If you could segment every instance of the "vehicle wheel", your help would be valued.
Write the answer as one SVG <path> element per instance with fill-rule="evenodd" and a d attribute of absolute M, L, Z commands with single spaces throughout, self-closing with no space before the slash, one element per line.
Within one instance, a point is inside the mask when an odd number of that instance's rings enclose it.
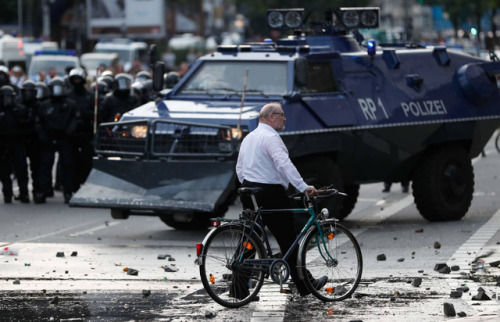
<path fill-rule="evenodd" d="M 313 185 L 317 188 L 333 184 L 334 188 L 340 191 L 344 191 L 344 186 L 339 167 L 335 163 L 331 158 L 324 156 L 318 157 L 311 157 L 297 162 L 296 166 L 302 177 L 307 184 Z M 336 196 L 331 198 L 321 200 L 318 207 L 319 209 L 326 208 L 328 209 L 331 217 L 342 219 L 340 211 L 344 197 Z"/>
<path fill-rule="evenodd" d="M 245 269 L 239 259 L 263 259 L 266 255 L 265 249 L 261 241 L 256 234 L 249 235 L 249 231 L 244 231 L 240 225 L 227 224 L 220 227 L 210 235 L 203 248 L 199 259 L 200 267 L 200 275 L 204 288 L 212 299 L 225 307 L 234 308 L 240 307 L 250 302 L 258 293 L 264 282 L 265 272 L 261 268 L 254 270 Z"/>
<path fill-rule="evenodd" d="M 209 226 L 210 222 L 210 218 L 217 217 L 210 213 L 199 213 L 177 214 L 172 214 L 160 214 L 160 218 L 164 223 L 173 228 L 180 230 L 204 230 Z"/>
<path fill-rule="evenodd" d="M 362 273 L 363 265 L 362 254 L 358 243 L 350 231 L 341 225 L 333 221 L 325 221 L 321 223 L 323 239 L 321 238 L 319 229 L 316 227 L 306 235 L 305 244 L 301 251 L 301 266 L 305 277 L 304 280 L 311 293 L 320 300 L 329 302 L 342 300 L 350 297 L 356 289 L 360 281 Z"/>
<path fill-rule="evenodd" d="M 359 193 L 360 185 L 356 184 L 351 184 L 353 185 L 345 185 L 344 190 L 346 191 L 342 191 L 348 195 L 346 197 L 342 197 L 343 201 L 342 206 L 340 210 L 340 215 L 339 219 L 343 219 L 349 215 L 355 207 Z"/>
<path fill-rule="evenodd" d="M 497 152 L 499 152 L 500 154 L 500 130 L 496 136 L 495 141 L 495 145 Z"/>
<path fill-rule="evenodd" d="M 459 220 L 465 215 L 469 208 L 473 197 L 474 185 L 474 177 L 473 170 L 470 159 L 465 149 L 459 146 L 450 146 L 443 148 L 434 150 L 426 155 L 414 175 L 412 184 L 414 200 L 419 211 L 423 217 L 430 221 L 440 221 Z"/>

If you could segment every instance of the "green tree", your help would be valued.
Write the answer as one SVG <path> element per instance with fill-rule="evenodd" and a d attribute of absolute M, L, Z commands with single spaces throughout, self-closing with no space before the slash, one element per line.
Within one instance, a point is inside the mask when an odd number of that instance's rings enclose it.
<path fill-rule="evenodd" d="M 266 9 L 287 8 L 304 8 L 306 11 L 311 10 L 322 10 L 337 7 L 357 7 L 368 6 L 370 2 L 369 0 L 339 0 L 335 1 L 329 0 L 311 0 L 307 1 L 295 0 L 254 0 L 250 1 L 246 0 L 233 0 L 239 12 L 243 14 L 249 19 L 252 30 L 254 34 L 263 35 L 267 35 L 269 31 L 267 28 L 266 19 Z"/>

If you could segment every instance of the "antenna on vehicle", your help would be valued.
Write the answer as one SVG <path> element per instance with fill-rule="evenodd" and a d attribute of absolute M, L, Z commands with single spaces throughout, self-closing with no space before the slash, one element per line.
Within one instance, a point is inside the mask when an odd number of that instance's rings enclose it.
<path fill-rule="evenodd" d="M 241 100 L 239 117 L 237 129 L 237 132 L 240 133 L 241 125 L 242 110 L 243 108 L 245 96 L 247 83 L 249 70 L 247 67 L 245 74 L 243 89 L 242 96 Z"/>

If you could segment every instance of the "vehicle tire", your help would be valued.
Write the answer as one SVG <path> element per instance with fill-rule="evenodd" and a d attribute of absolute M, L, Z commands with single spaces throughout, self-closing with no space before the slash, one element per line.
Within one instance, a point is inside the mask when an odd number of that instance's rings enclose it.
<path fill-rule="evenodd" d="M 265 273 L 262 269 L 258 270 L 248 270 L 243 268 L 237 264 L 239 258 L 262 259 L 266 257 L 265 249 L 259 237 L 254 233 L 249 236 L 249 231 L 242 229 L 242 225 L 226 224 L 218 228 L 214 233 L 210 235 L 203 247 L 201 254 L 199 258 L 201 280 L 205 289 L 211 298 L 221 305 L 230 308 L 235 308 L 243 306 L 253 300 L 257 295 L 264 282 Z"/>
<path fill-rule="evenodd" d="M 305 283 L 313 295 L 319 299 L 327 302 L 340 301 L 350 297 L 356 289 L 360 281 L 363 267 L 362 253 L 358 243 L 350 231 L 341 225 L 334 221 L 322 221 L 320 225 L 325 239 L 321 239 L 320 232 L 316 226 L 305 237 L 305 243 L 300 255 L 301 265 Z M 315 284 L 326 277 L 325 284 L 321 285 Z M 325 246 L 321 241 L 325 240 Z"/>
<path fill-rule="evenodd" d="M 500 130 L 496 136 L 495 141 L 495 146 L 498 153 L 500 153 Z"/>
<path fill-rule="evenodd" d="M 339 168 L 335 162 L 330 158 L 326 156 L 320 156 L 318 157 L 310 157 L 306 159 L 299 160 L 296 165 L 297 168 L 305 182 L 318 188 L 329 185 L 333 185 L 334 188 L 340 191 L 344 192 L 344 186 L 342 176 Z M 340 211 L 342 206 L 343 197 L 339 196 L 335 196 L 331 198 L 320 200 L 318 203 L 319 210 L 326 208 L 328 209 L 331 217 L 342 219 Z M 304 205 L 298 205 L 301 207 Z"/>
<path fill-rule="evenodd" d="M 210 218 L 216 217 L 216 215 L 209 213 L 203 213 L 199 212 L 197 213 L 186 214 L 182 220 L 178 220 L 174 214 L 168 213 L 160 214 L 159 216 L 162 221 L 167 225 L 173 228 L 180 230 L 206 230 L 210 223 Z"/>
<path fill-rule="evenodd" d="M 474 174 L 470 159 L 465 149 L 459 146 L 454 145 L 430 151 L 424 158 L 414 174 L 412 187 L 414 199 L 418 210 L 423 217 L 430 221 L 441 221 L 460 220 L 467 212 L 472 202 L 474 187 Z"/>
<path fill-rule="evenodd" d="M 345 185 L 344 189 L 347 196 L 343 197 L 342 196 L 343 200 L 342 206 L 340 210 L 340 214 L 339 219 L 343 219 L 349 215 L 352 211 L 356 205 L 359 194 L 360 185 L 358 184 L 351 184 L 349 185 Z"/>

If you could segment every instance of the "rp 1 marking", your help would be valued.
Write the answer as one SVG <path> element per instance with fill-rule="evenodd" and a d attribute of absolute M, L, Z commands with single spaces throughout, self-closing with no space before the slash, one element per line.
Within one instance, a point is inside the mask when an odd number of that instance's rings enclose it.
<path fill-rule="evenodd" d="M 377 120 L 377 116 L 376 114 L 377 110 L 377 106 L 374 101 L 370 98 L 358 98 L 358 103 L 361 109 L 366 120 Z M 384 114 L 386 119 L 388 119 L 388 116 L 384 106 L 380 98 L 378 98 L 378 107 L 382 110 Z"/>

